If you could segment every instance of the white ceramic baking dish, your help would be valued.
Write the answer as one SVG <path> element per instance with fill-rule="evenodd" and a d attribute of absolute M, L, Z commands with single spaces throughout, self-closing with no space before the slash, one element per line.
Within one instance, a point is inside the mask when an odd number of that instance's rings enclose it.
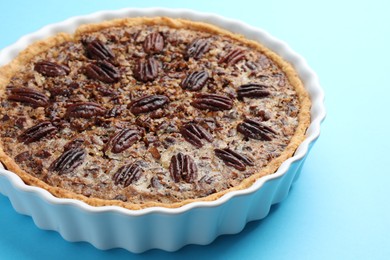
<path fill-rule="evenodd" d="M 67 241 L 86 241 L 100 249 L 123 248 L 133 252 L 141 252 L 155 248 L 170 251 L 174 251 L 188 244 L 209 244 L 218 236 L 224 234 L 232 234 L 240 232 L 249 221 L 262 219 L 267 215 L 272 205 L 281 202 L 287 195 L 292 184 L 298 178 L 302 166 L 312 146 L 320 134 L 320 124 L 326 115 L 323 102 L 324 96 L 316 75 L 308 66 L 303 58 L 290 49 L 286 44 L 276 39 L 261 29 L 255 28 L 239 21 L 224 18 L 217 15 L 200 13 L 189 10 L 152 8 L 150 9 L 124 9 L 116 11 L 104 11 L 84 16 L 75 17 L 59 23 L 46 26 L 37 32 L 24 36 L 14 44 L 0 51 L 0 66 L 7 64 L 22 50 L 35 41 L 60 32 L 72 33 L 80 25 L 86 23 L 93 23 L 116 18 L 144 16 L 166 16 L 176 18 L 182 18 L 210 23 L 260 42 L 274 51 L 294 66 L 310 95 L 312 101 L 311 116 L 311 124 L 307 131 L 307 138 L 297 149 L 294 156 L 283 163 L 276 173 L 264 177 L 255 182 L 250 188 L 231 192 L 214 201 L 191 203 L 179 208 L 148 208 L 140 210 L 130 210 L 114 206 L 94 207 L 77 200 L 57 198 L 43 189 L 26 185 L 17 175 L 4 169 L 0 169 L 0 192 L 9 198 L 13 206 L 17 212 L 31 216 L 39 228 L 58 231 Z"/>

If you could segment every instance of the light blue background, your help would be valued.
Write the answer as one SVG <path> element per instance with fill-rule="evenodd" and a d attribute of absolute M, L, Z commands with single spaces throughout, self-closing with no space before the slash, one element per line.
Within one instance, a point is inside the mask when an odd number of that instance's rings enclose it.
<path fill-rule="evenodd" d="M 390 259 L 390 180 L 389 157 L 390 111 L 389 106 L 390 86 L 389 82 L 390 60 L 390 5 L 388 1 L 341 1 L 331 0 L 320 3 L 313 1 L 250 1 L 246 0 L 148 1 L 100 1 L 84 0 L 40 1 L 0 0 L 0 49 L 11 44 L 24 34 L 32 32 L 47 24 L 60 21 L 72 16 L 86 14 L 99 10 L 129 7 L 150 7 L 159 6 L 177 8 L 188 8 L 205 12 L 212 12 L 231 18 L 235 18 L 266 30 L 276 37 L 289 43 L 292 48 L 306 58 L 309 64 L 318 74 L 326 94 L 327 118 L 323 124 L 321 136 L 307 160 L 300 178 L 285 201 L 274 207 L 266 219 L 248 224 L 244 231 L 237 235 L 222 236 L 209 246 L 188 246 L 175 253 L 153 250 L 141 255 L 135 255 L 121 249 L 101 251 L 86 243 L 70 243 L 65 241 L 55 232 L 38 230 L 30 217 L 17 214 L 6 197 L 0 195 L 0 259 L 109 259 L 155 258 L 256 259 Z"/>

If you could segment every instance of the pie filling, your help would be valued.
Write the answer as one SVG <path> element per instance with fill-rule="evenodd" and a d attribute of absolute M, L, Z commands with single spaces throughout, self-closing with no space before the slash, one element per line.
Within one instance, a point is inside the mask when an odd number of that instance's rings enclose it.
<path fill-rule="evenodd" d="M 261 170 L 282 154 L 296 132 L 301 105 L 295 88 L 279 64 L 258 48 L 228 35 L 212 33 L 201 29 L 177 28 L 161 24 L 139 24 L 130 26 L 114 26 L 83 33 L 72 39 L 46 49 L 23 64 L 3 88 L 1 99 L 0 122 L 1 145 L 5 153 L 25 172 L 47 184 L 85 197 L 141 204 L 149 202 L 175 203 L 189 199 L 198 199 L 236 187 L 244 180 L 255 174 L 270 174 Z"/>

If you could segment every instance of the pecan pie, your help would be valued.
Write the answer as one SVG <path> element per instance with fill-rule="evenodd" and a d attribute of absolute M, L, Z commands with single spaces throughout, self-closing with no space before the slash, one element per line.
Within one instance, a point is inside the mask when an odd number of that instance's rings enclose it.
<path fill-rule="evenodd" d="M 195 201 L 215 200 L 230 191 L 249 187 L 258 178 L 275 172 L 282 162 L 291 156 L 303 139 L 310 120 L 310 100 L 292 66 L 263 45 L 209 24 L 162 17 L 149 18 L 130 18 L 80 26 L 73 35 L 62 33 L 31 45 L 9 64 L 0 69 L 0 159 L 7 168 L 20 176 L 25 183 L 45 189 L 58 197 L 78 199 L 95 206 L 116 205 L 131 209 L 137 209 L 155 206 L 176 207 Z"/>

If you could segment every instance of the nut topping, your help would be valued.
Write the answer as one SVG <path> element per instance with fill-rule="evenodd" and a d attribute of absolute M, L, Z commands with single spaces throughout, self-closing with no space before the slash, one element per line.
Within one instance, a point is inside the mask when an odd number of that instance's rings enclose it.
<path fill-rule="evenodd" d="M 142 136 L 142 132 L 138 129 L 123 129 L 112 136 L 104 148 L 104 151 L 110 150 L 113 153 L 120 153 L 124 151 L 130 147 L 139 140 L 140 140 Z"/>
<path fill-rule="evenodd" d="M 145 60 L 142 59 L 138 61 L 135 68 L 133 72 L 134 73 L 134 77 L 139 81 L 143 82 L 154 81 L 158 76 L 160 64 L 157 60 L 152 57 L 150 57 Z"/>
<path fill-rule="evenodd" d="M 115 185 L 122 184 L 124 188 L 135 182 L 139 179 L 142 173 L 142 170 L 138 164 L 138 162 L 133 162 L 135 163 L 125 165 L 118 169 L 118 170 L 113 176 L 113 180 L 115 184 Z"/>
<path fill-rule="evenodd" d="M 230 66 L 235 64 L 241 60 L 245 58 L 245 51 L 241 49 L 236 49 L 232 50 L 223 56 L 219 61 L 219 63 L 225 63 Z"/>
<path fill-rule="evenodd" d="M 181 83 L 181 85 L 183 89 L 187 89 L 191 91 L 198 91 L 202 89 L 205 85 L 209 77 L 209 75 L 207 71 L 196 71 L 187 75 L 187 76 Z"/>
<path fill-rule="evenodd" d="M 198 124 L 192 123 L 188 123 L 181 128 L 180 132 L 186 141 L 190 143 L 198 148 L 200 148 L 203 146 L 202 139 L 204 139 L 208 141 L 208 142 L 212 142 L 213 140 L 213 136 L 205 129 L 200 125 Z"/>
<path fill-rule="evenodd" d="M 105 83 L 113 83 L 118 82 L 120 78 L 120 74 L 117 68 L 107 61 L 103 60 L 104 61 L 98 61 L 95 63 L 88 64 L 85 68 L 85 73 L 87 77 L 101 81 Z"/>
<path fill-rule="evenodd" d="M 105 115 L 106 111 L 106 109 L 100 105 L 96 103 L 92 102 L 77 102 L 79 103 L 70 104 L 67 108 L 66 114 L 68 117 L 83 118 L 88 118 Z"/>
<path fill-rule="evenodd" d="M 87 44 L 86 49 L 86 53 L 88 58 L 96 60 L 110 60 L 114 59 L 114 55 L 110 48 L 100 41 L 101 40 L 95 39 Z"/>
<path fill-rule="evenodd" d="M 196 180 L 198 171 L 195 163 L 192 158 L 188 155 L 185 155 L 181 153 L 177 153 L 179 154 L 172 156 L 170 164 L 169 169 L 171 176 L 171 177 L 175 182 L 179 182 L 181 178 L 182 179 L 187 182 L 190 183 L 194 182 Z"/>
<path fill-rule="evenodd" d="M 61 44 L 51 45 L 22 63 L 6 77 L 0 96 L 0 142 L 4 152 L 29 174 L 47 184 L 90 198 L 92 203 L 101 199 L 101 203 L 118 204 L 127 208 L 144 208 L 150 205 L 173 206 L 193 200 L 211 200 L 248 181 L 248 177 L 256 178 L 259 172 L 287 154 L 290 148 L 291 138 L 298 134 L 296 129 L 305 129 L 308 114 L 304 93 L 296 90 L 301 82 L 288 79 L 294 77 L 278 58 L 269 57 L 268 52 L 241 38 L 207 29 L 207 25 L 193 26 L 185 21 L 175 22 L 163 18 L 150 22 L 134 23 L 130 27 L 121 22 L 113 27 L 102 27 L 71 36 Z"/>
<path fill-rule="evenodd" d="M 66 151 L 51 164 L 49 170 L 56 172 L 61 175 L 64 174 L 70 173 L 73 171 L 82 164 L 86 156 L 86 153 L 84 148 L 78 147 L 76 148 L 70 149 Z"/>
<path fill-rule="evenodd" d="M 267 141 L 271 141 L 272 139 L 276 134 L 276 132 L 269 127 L 260 122 L 257 121 L 252 119 L 245 119 L 243 122 L 237 125 L 237 131 L 243 134 L 245 137 L 254 139 L 259 140 Z"/>
<path fill-rule="evenodd" d="M 23 87 L 19 87 L 21 88 L 13 88 L 11 89 L 11 93 L 8 97 L 8 100 L 11 100 L 29 104 L 30 105 L 35 108 L 38 107 L 44 107 L 48 105 L 49 100 L 47 96 L 39 91 L 34 89 Z"/>
<path fill-rule="evenodd" d="M 242 155 L 241 155 L 234 151 L 229 148 L 224 148 L 226 149 L 215 149 L 215 155 L 222 160 L 228 166 L 234 167 L 236 169 L 240 171 L 245 171 L 246 169 L 246 165 L 248 166 L 252 166 L 254 165 L 253 161 L 249 157 Z"/>
<path fill-rule="evenodd" d="M 35 62 L 34 70 L 45 76 L 51 77 L 64 76 L 69 74 L 70 70 L 67 66 L 52 62 L 48 61 L 41 61 L 36 63 Z"/>
<path fill-rule="evenodd" d="M 228 110 L 232 109 L 233 105 L 233 100 L 226 96 L 218 94 L 211 94 L 201 93 L 197 95 L 196 96 L 196 97 L 191 104 L 193 106 L 196 108 L 203 110 L 208 110 L 206 109 L 213 111 L 224 110 Z"/>
<path fill-rule="evenodd" d="M 268 96 L 271 94 L 269 90 L 268 89 L 269 87 L 265 85 L 260 84 L 250 83 L 251 84 L 246 84 L 242 85 L 237 89 L 237 93 L 238 99 L 243 99 L 243 97 L 254 98 L 260 98 Z"/>
<path fill-rule="evenodd" d="M 55 126 L 54 127 L 50 121 L 43 121 L 30 128 L 26 129 L 18 138 L 18 140 L 26 144 L 32 143 L 33 142 L 38 141 L 44 137 L 49 135 L 52 134 L 58 130 Z"/>
<path fill-rule="evenodd" d="M 162 51 L 164 47 L 164 40 L 163 36 L 159 33 L 158 32 L 154 32 L 147 35 L 143 44 L 144 51 L 149 54 L 154 54 L 162 52 Z"/>
<path fill-rule="evenodd" d="M 187 60 L 191 57 L 195 59 L 199 59 L 208 51 L 210 47 L 210 42 L 208 41 L 210 40 L 198 38 L 200 39 L 196 39 L 190 43 L 187 47 L 185 55 L 184 55 L 186 60 Z"/>
<path fill-rule="evenodd" d="M 130 104 L 130 110 L 133 114 L 137 115 L 143 113 L 147 113 L 158 109 L 164 106 L 169 101 L 168 97 L 167 97 L 163 95 L 150 95 L 148 96 L 144 96 L 134 101 Z"/>

